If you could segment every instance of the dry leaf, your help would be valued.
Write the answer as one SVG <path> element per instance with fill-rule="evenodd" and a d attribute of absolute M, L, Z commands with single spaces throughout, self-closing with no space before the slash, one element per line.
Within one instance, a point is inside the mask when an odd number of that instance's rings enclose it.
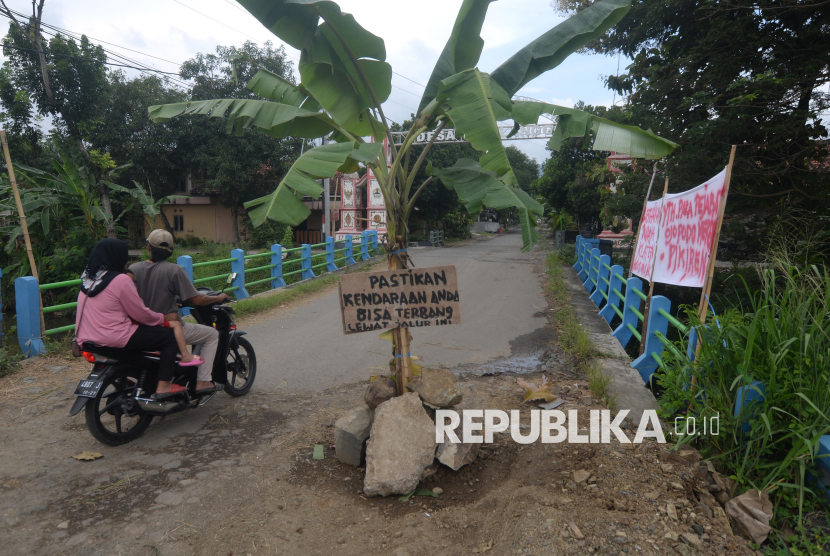
<path fill-rule="evenodd" d="M 88 461 L 95 460 L 103 457 L 103 454 L 95 452 L 84 451 L 84 452 L 71 456 L 77 460 L 81 460 Z"/>
<path fill-rule="evenodd" d="M 542 401 L 549 402 L 555 399 L 556 397 L 551 391 L 552 384 L 548 382 L 546 377 L 542 376 L 541 384 L 538 387 L 534 384 L 526 381 L 520 378 L 517 379 L 517 384 L 525 390 L 524 402 L 533 401 Z"/>
<path fill-rule="evenodd" d="M 481 546 L 480 550 L 479 548 L 479 553 L 483 553 L 488 551 L 492 549 L 493 545 L 493 543 L 492 539 L 490 539 L 487 544 Z"/>

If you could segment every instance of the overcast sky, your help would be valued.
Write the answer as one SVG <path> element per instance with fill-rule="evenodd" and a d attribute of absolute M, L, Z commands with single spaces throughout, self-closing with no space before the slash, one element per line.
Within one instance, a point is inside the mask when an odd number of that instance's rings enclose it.
<path fill-rule="evenodd" d="M 276 46 L 282 43 L 233 0 L 141 0 L 131 1 L 93 0 L 46 0 L 43 19 L 46 23 L 88 36 L 107 48 L 162 71 L 177 72 L 179 64 L 199 53 L 214 52 L 217 45 L 241 45 L 246 39 L 262 43 L 270 39 Z M 425 83 L 450 33 L 461 0 L 338 0 L 342 10 L 353 14 L 359 23 L 385 40 L 388 60 L 394 69 L 392 94 L 383 107 L 387 117 L 400 123 L 416 110 Z M 520 48 L 564 19 L 550 8 L 550 0 L 501 0 L 491 3 L 482 33 L 485 45 L 478 68 L 489 73 Z M 518 94 L 567 106 L 579 100 L 596 105 L 610 105 L 615 95 L 604 87 L 600 77 L 617 73 L 617 57 L 574 54 L 558 67 L 525 86 Z M 548 156 L 543 139 L 507 142 L 520 148 L 541 163 Z M 32 3 L 24 0 L 5 0 L 10 9 L 28 13 Z M 287 55 L 297 62 L 300 52 L 286 45 Z M 431 20 L 421 18 L 418 14 L 431 14 Z M 418 37 L 407 30 L 420 29 Z"/>

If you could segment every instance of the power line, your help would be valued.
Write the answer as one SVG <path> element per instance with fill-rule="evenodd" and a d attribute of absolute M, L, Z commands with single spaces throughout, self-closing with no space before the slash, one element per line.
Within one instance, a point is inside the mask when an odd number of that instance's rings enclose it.
<path fill-rule="evenodd" d="M 48 53 L 50 57 L 58 57 L 78 60 L 92 63 L 96 63 L 104 65 L 109 65 L 117 67 L 121 67 L 146 71 L 152 71 L 156 73 L 174 75 L 178 75 L 178 74 L 156 70 L 148 70 L 141 68 L 122 64 L 118 64 L 95 59 L 88 59 L 75 56 L 52 53 Z M 39 50 L 34 49 L 10 46 L 11 45 L 3 45 L 2 49 L 8 49 L 33 52 L 37 53 Z"/>
<path fill-rule="evenodd" d="M 172 0 L 175 2 L 211 20 L 251 39 L 260 44 L 263 42 L 251 36 L 228 25 L 223 22 L 218 20 L 199 11 L 183 3 L 178 0 Z"/>
<path fill-rule="evenodd" d="M 169 75 L 177 75 L 170 72 L 163 72 L 145 64 L 103 47 L 101 47 L 104 52 L 121 61 L 127 62 L 127 64 L 120 66 L 138 70 L 143 73 L 163 73 Z M 66 34 L 71 38 L 80 39 L 83 34 L 51 25 L 47 23 L 41 22 L 42 27 L 41 31 L 44 35 L 55 37 L 56 33 L 47 31 L 42 28 L 46 28 L 57 32 Z M 179 87 L 186 91 L 190 89 L 190 84 L 178 78 L 165 77 L 171 82 L 171 85 Z M 133 50 L 113 43 L 106 43 L 117 47 L 136 52 L 150 57 L 157 58 L 157 57 L 138 51 Z M 27 15 L 12 10 L 11 12 L 21 17 L 27 17 Z M 162 59 L 160 59 L 169 63 L 175 64 L 177 63 Z M 141 67 L 133 67 L 128 64 L 134 64 Z M 96 41 L 100 40 L 92 37 L 87 37 Z M 0 14 L 8 18 L 6 14 Z M 26 23 L 27 27 L 30 24 Z"/>
<path fill-rule="evenodd" d="M 88 38 L 97 42 L 110 45 L 121 49 L 136 53 L 168 63 L 178 66 L 182 64 L 162 58 L 113 43 L 87 35 Z M 41 22 L 42 26 L 61 32 L 77 35 L 82 34 Z M 10 9 L 10 12 L 20 17 L 28 17 L 28 15 Z"/>

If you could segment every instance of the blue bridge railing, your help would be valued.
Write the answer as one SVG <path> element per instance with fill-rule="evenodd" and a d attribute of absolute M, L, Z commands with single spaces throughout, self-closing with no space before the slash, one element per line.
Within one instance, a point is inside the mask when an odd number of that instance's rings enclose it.
<path fill-rule="evenodd" d="M 229 258 L 194 263 L 190 255 L 179 256 L 177 262 L 185 271 L 193 284 L 198 285 L 225 280 L 235 272 L 236 280 L 224 291 L 232 292 L 236 299 L 251 297 L 247 288 L 269 283 L 269 289 L 277 289 L 286 286 L 285 278 L 297 275 L 303 280 L 312 278 L 324 268 L 329 272 L 367 260 L 379 251 L 378 232 L 366 230 L 360 235 L 358 243 L 351 235 L 345 236 L 345 240 L 337 243 L 332 237 L 323 243 L 286 249 L 278 244 L 272 245 L 270 251 L 248 255 L 241 249 L 232 250 Z M 79 286 L 80 279 L 40 285 L 34 277 L 20 277 L 15 280 L 15 288 L 18 342 L 24 355 L 30 357 L 45 353 L 43 337 L 74 330 L 75 324 L 67 325 L 41 331 L 41 314 L 74 309 L 78 302 L 66 303 L 40 308 L 40 291 Z M 194 269 L 218 267 L 213 275 L 194 279 Z M 283 272 L 283 262 L 301 266 L 298 270 Z M 301 257 L 283 261 L 283 254 L 300 253 Z M 324 253 L 312 253 L 312 249 L 323 249 Z M 191 310 L 184 307 L 183 312 L 187 316 Z M 257 266 L 263 258 L 268 264 Z M 0 321 L 0 335 L 2 335 L 2 321 Z M 338 243 L 344 247 L 336 248 Z"/>

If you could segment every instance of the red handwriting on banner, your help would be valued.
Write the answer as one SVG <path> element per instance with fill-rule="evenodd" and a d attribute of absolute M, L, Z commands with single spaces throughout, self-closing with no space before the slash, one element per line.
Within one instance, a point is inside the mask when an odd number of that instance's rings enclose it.
<path fill-rule="evenodd" d="M 657 259 L 654 271 L 654 278 L 656 282 L 695 287 L 700 287 L 704 284 L 724 190 L 725 171 L 700 186 L 686 192 L 667 196 L 657 249 Z"/>
<path fill-rule="evenodd" d="M 657 246 L 657 242 L 662 202 L 662 199 L 647 203 L 646 209 L 642 220 L 639 226 L 639 235 L 633 260 L 631 269 L 633 273 L 648 280 L 651 279 L 652 267 Z"/>

